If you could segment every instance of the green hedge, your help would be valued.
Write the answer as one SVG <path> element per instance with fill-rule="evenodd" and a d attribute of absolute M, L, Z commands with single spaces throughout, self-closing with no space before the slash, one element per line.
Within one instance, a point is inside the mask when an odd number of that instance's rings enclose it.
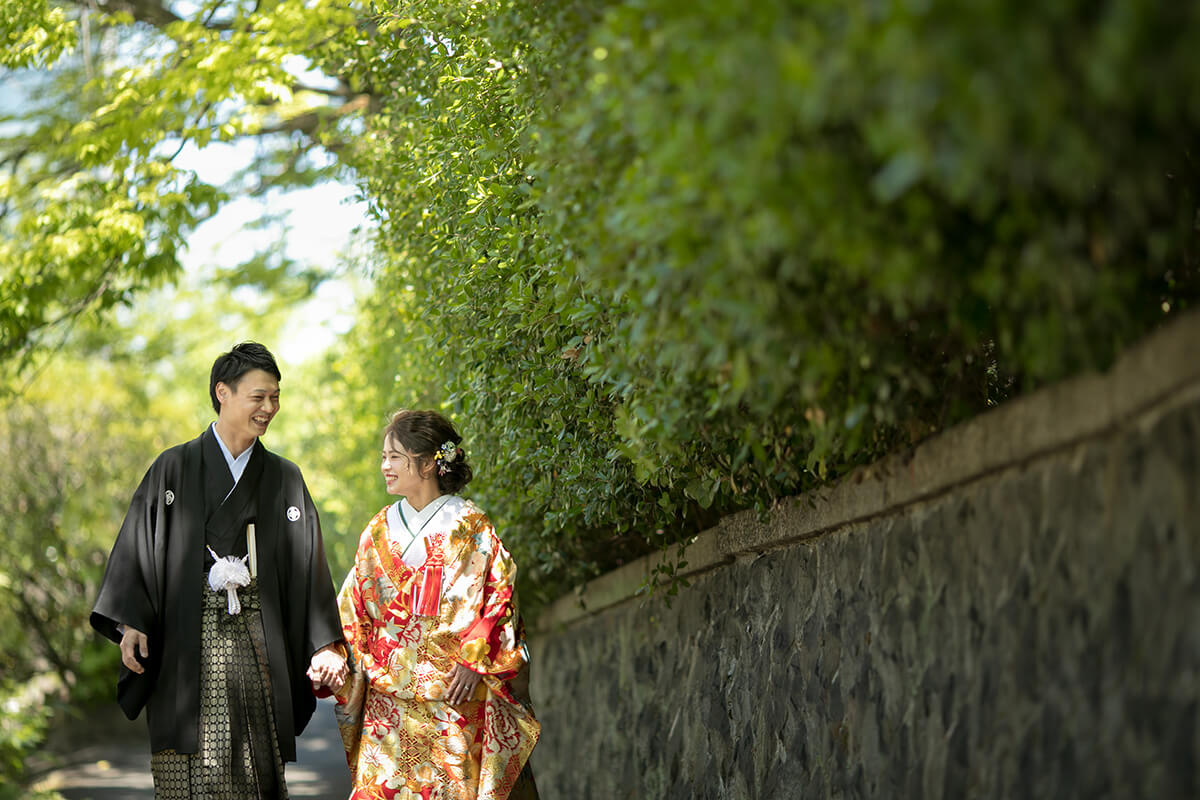
<path fill-rule="evenodd" d="M 51 708 L 42 702 L 30 703 L 26 686 L 6 678 L 0 681 L 0 800 L 62 800 L 58 794 L 51 792 L 35 792 L 27 785 L 31 777 L 27 766 L 28 758 L 40 750 L 44 742 L 47 725 L 52 713 Z"/>
<path fill-rule="evenodd" d="M 711 524 L 716 515 L 802 491 L 1040 384 L 1111 361 L 1118 349 L 1200 296 L 1196 251 L 1197 157 L 1200 5 L 1172 2 L 955 3 L 939 0 L 871 4 L 646 0 L 615 3 L 427 2 L 378 5 L 378 58 L 349 65 L 378 103 L 357 153 L 348 154 L 378 217 L 377 289 L 353 338 L 379 382 L 369 400 L 392 406 L 442 404 L 464 428 L 480 477 L 472 492 L 500 521 L 536 603 L 595 573 Z"/>

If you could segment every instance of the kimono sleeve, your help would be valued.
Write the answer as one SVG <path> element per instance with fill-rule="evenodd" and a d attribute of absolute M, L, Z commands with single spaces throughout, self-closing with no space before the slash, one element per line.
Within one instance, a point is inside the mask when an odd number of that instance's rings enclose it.
<path fill-rule="evenodd" d="M 325 553 L 318 515 L 306 486 L 304 486 L 305 519 L 309 521 L 307 533 L 308 567 L 306 600 L 309 605 L 306 630 L 308 652 L 307 657 L 324 647 L 342 641 L 341 625 L 338 614 L 336 593 Z"/>
<path fill-rule="evenodd" d="M 517 602 L 515 584 L 517 569 L 514 561 L 489 524 L 480 534 L 490 539 L 492 555 L 487 564 L 481 606 L 473 623 L 462 633 L 459 663 L 477 673 L 493 675 L 501 680 L 506 680 L 517 674 L 527 662 L 527 650 Z"/>
<path fill-rule="evenodd" d="M 105 573 L 90 619 L 93 628 L 114 642 L 122 640 L 117 626 L 123 624 L 150 635 L 155 630 L 159 611 L 156 600 L 160 576 L 155 550 L 157 529 L 164 516 L 164 455 L 160 457 L 147 472 L 134 495 L 107 562 Z"/>
<path fill-rule="evenodd" d="M 364 548 L 372 547 L 369 533 L 363 532 L 354 565 L 348 573 L 338 594 L 338 604 L 350 672 L 343 686 L 334 694 L 336 698 L 335 715 L 349 766 L 352 771 L 356 768 L 363 726 L 365 700 L 369 684 L 368 671 L 364 652 L 369 643 L 366 632 L 373 624 L 363 599 L 360 571 L 364 562 Z"/>

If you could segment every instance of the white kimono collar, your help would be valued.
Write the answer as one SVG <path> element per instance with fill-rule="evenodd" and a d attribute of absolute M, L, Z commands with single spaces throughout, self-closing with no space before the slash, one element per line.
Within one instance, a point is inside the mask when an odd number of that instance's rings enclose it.
<path fill-rule="evenodd" d="M 458 515 L 466 502 L 461 498 L 453 495 L 441 495 L 418 512 L 404 497 L 388 508 L 387 517 L 388 526 L 398 542 L 405 542 L 405 537 L 412 536 L 405 544 L 402 559 L 407 565 L 415 567 L 424 563 L 426 556 L 426 539 L 429 534 L 448 528 L 450 524 Z"/>

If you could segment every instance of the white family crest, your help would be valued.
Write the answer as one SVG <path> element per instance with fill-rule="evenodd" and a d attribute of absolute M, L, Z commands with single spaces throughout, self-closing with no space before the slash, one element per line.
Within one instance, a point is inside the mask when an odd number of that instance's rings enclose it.
<path fill-rule="evenodd" d="M 169 506 L 173 504 L 175 497 L 174 491 L 167 489 L 164 496 L 166 506 Z"/>
<path fill-rule="evenodd" d="M 286 512 L 287 519 L 292 522 L 298 521 L 302 515 L 297 506 L 290 506 Z"/>

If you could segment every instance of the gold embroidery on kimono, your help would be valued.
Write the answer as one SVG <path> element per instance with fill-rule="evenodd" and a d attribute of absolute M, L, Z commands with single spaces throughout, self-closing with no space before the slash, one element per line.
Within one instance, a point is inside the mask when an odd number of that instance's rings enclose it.
<path fill-rule="evenodd" d="M 539 736 L 540 726 L 529 707 L 515 697 L 508 682 L 527 665 L 527 650 L 514 592 L 515 566 L 485 514 L 470 502 L 451 496 L 424 534 L 426 557 L 419 567 L 405 563 L 403 553 L 413 537 L 389 522 L 387 506 L 371 520 L 360 539 L 354 566 L 339 593 L 339 609 L 354 671 L 338 695 L 337 717 L 355 785 L 350 799 L 501 800 L 508 797 Z M 471 699 L 455 707 L 443 700 L 450 670 L 457 662 L 483 676 Z"/>

